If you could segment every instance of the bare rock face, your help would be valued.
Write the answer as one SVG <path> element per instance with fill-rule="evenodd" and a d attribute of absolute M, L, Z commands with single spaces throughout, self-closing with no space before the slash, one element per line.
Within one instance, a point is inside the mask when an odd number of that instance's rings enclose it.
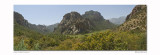
<path fill-rule="evenodd" d="M 135 7 L 132 11 L 127 17 L 125 22 L 121 25 L 120 25 L 118 29 L 121 30 L 136 30 L 137 29 L 142 31 L 146 31 L 147 27 L 147 6 L 145 5 L 139 5 L 135 6 Z"/>
<path fill-rule="evenodd" d="M 58 32 L 62 34 L 73 34 L 86 33 L 91 32 L 89 31 L 93 28 L 91 28 L 92 26 L 90 20 L 88 19 L 83 18 L 79 13 L 75 12 L 70 12 L 72 13 L 68 13 L 64 15 L 62 20 L 58 26 L 59 27 L 55 29 L 55 32 Z"/>

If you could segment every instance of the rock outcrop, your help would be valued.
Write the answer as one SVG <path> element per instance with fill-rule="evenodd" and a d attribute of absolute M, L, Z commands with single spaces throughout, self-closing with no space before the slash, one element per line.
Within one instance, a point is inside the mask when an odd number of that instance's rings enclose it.
<path fill-rule="evenodd" d="M 127 31 L 132 30 L 137 30 L 137 29 L 142 31 L 146 31 L 147 29 L 147 6 L 145 5 L 138 5 L 136 6 L 135 6 L 131 13 L 127 16 L 126 21 L 121 25 L 120 25 L 118 29 L 121 30 L 129 30 Z"/>
<path fill-rule="evenodd" d="M 55 30 L 54 32 L 58 32 L 62 34 L 75 34 L 82 33 L 86 33 L 90 32 L 91 28 L 92 30 L 92 25 L 89 19 L 86 19 L 81 16 L 78 12 L 70 12 L 72 13 L 68 13 L 64 15 L 62 20 L 58 26 Z"/>

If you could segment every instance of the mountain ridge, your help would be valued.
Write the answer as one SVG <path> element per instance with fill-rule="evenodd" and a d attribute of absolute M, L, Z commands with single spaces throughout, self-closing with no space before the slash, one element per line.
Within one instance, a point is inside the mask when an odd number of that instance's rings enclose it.
<path fill-rule="evenodd" d="M 103 30 L 111 28 L 115 25 L 113 24 L 108 20 L 105 20 L 101 14 L 97 11 L 89 10 L 91 11 L 86 11 L 85 14 L 81 15 L 77 12 L 71 12 L 64 15 L 63 18 L 57 28 L 55 28 L 56 32 L 55 30 L 54 33 L 67 34 L 78 34 L 89 33 L 93 31 Z"/>

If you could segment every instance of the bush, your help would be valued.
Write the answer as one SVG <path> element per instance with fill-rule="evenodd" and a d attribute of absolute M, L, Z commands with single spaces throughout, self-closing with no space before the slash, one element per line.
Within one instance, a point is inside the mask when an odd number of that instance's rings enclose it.
<path fill-rule="evenodd" d="M 142 32 L 140 33 L 134 32 L 136 33 L 130 32 L 125 32 L 119 31 L 113 32 L 115 31 L 109 31 L 108 29 L 108 31 L 101 33 L 93 34 L 90 36 L 86 37 L 84 42 L 80 43 L 79 43 L 75 46 L 79 46 L 74 49 L 78 50 L 146 50 L 146 34 Z"/>

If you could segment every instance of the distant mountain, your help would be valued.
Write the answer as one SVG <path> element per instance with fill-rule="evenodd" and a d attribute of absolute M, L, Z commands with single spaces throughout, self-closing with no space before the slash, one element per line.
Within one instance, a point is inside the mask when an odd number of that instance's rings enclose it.
<path fill-rule="evenodd" d="M 63 17 L 62 21 L 60 23 L 57 28 L 56 27 L 54 33 L 67 34 L 79 34 L 88 33 L 94 31 L 102 30 L 107 29 L 114 27 L 114 23 L 113 25 L 109 20 L 105 20 L 101 14 L 99 12 L 91 10 L 92 11 L 88 11 L 84 13 L 86 14 L 81 15 L 77 12 L 73 12 L 65 14 Z"/>
<path fill-rule="evenodd" d="M 58 24 L 60 23 L 56 23 L 51 25 L 50 25 L 46 27 L 49 31 L 49 32 L 53 32 L 54 30 L 54 28 L 58 27 Z"/>
<path fill-rule="evenodd" d="M 25 20 L 23 16 L 17 12 L 14 12 L 14 26 L 18 26 L 17 25 L 19 26 L 20 25 L 32 30 L 36 31 L 40 33 L 45 34 L 50 32 L 54 32 L 52 30 L 55 28 L 53 27 L 48 26 L 48 27 L 44 25 L 37 25 L 29 23 L 27 20 Z M 55 26 L 56 28 L 56 25 Z"/>
<path fill-rule="evenodd" d="M 129 30 L 127 31 L 131 30 L 135 30 L 146 31 L 147 27 L 147 6 L 145 5 L 139 5 L 135 6 L 131 13 L 127 16 L 126 20 L 123 24 L 118 27 L 119 30 Z"/>
<path fill-rule="evenodd" d="M 109 21 L 115 24 L 119 25 L 125 22 L 126 18 L 125 16 L 122 16 L 118 18 L 113 18 L 109 19 Z"/>

